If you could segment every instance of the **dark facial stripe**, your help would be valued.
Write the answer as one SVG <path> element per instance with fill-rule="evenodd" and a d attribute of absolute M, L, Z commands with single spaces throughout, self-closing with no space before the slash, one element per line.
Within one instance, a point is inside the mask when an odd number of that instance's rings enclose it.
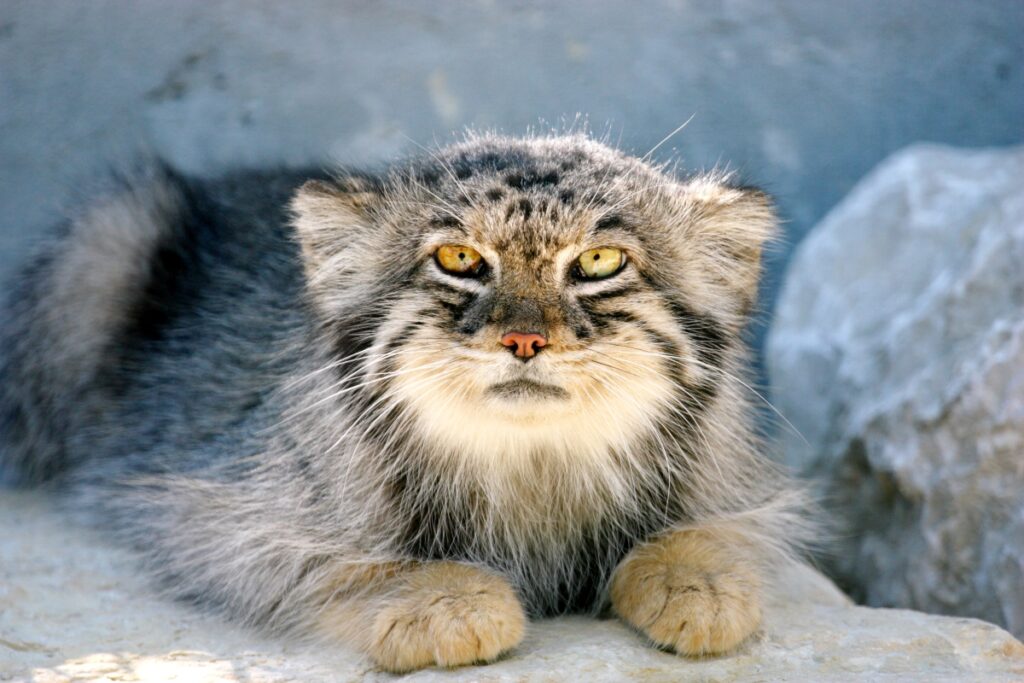
<path fill-rule="evenodd" d="M 600 312 L 592 312 L 591 315 L 594 319 L 609 322 L 617 322 L 631 324 L 639 324 L 639 320 L 636 315 L 627 311 L 619 310 L 614 311 Z"/>
<path fill-rule="evenodd" d="M 581 293 L 576 296 L 579 300 L 593 301 L 609 300 L 618 297 L 628 296 L 638 292 L 639 288 L 635 284 L 629 283 L 624 283 L 619 286 L 592 293 Z"/>
<path fill-rule="evenodd" d="M 418 319 L 405 324 L 400 331 L 392 336 L 385 345 L 383 351 L 386 354 L 396 350 L 404 344 L 406 340 L 414 334 L 424 324 L 424 320 Z"/>
<path fill-rule="evenodd" d="M 709 315 L 699 314 L 688 307 L 678 302 L 669 300 L 668 305 L 670 311 L 684 332 L 693 342 L 700 360 L 709 367 L 718 368 L 722 366 L 724 355 L 730 344 L 730 339 L 721 325 Z"/>
<path fill-rule="evenodd" d="M 592 313 L 582 303 L 578 302 L 566 301 L 563 305 L 563 309 L 565 317 L 565 324 L 571 329 L 578 340 L 588 339 L 593 335 L 594 329 L 592 322 Z"/>
<path fill-rule="evenodd" d="M 417 285 L 421 289 L 442 298 L 454 295 L 460 295 L 469 294 L 461 287 L 446 281 L 441 281 L 432 279 L 424 278 L 422 282 Z"/>
<path fill-rule="evenodd" d="M 682 350 L 676 342 L 641 320 L 624 311 L 616 311 L 605 314 L 594 314 L 595 326 L 607 328 L 612 321 L 632 325 L 644 333 L 649 340 L 653 344 L 663 353 L 676 360 L 666 360 L 663 364 L 664 372 L 676 381 L 680 394 L 680 400 L 692 414 L 699 415 L 717 394 L 717 387 L 714 379 L 697 382 L 687 380 L 684 371 Z"/>
<path fill-rule="evenodd" d="M 459 292 L 453 301 L 452 292 L 448 292 L 446 296 L 438 296 L 433 300 L 442 308 L 450 313 L 450 324 L 459 332 L 465 334 L 473 334 L 487 323 L 491 307 L 490 296 L 478 296 L 465 292 Z"/>
<path fill-rule="evenodd" d="M 382 311 L 373 311 L 355 317 L 337 321 L 330 327 L 333 334 L 333 350 L 336 357 L 345 358 L 353 354 L 364 351 L 370 346 L 375 332 L 383 320 Z"/>
<path fill-rule="evenodd" d="M 366 424 L 373 424 L 382 413 L 391 409 L 387 402 L 381 400 L 391 382 L 389 378 L 397 368 L 398 359 L 394 356 L 387 356 L 371 378 L 366 372 L 368 359 L 364 358 L 351 369 L 346 369 L 342 373 L 344 387 L 365 383 L 364 387 L 354 393 L 348 398 L 352 413 L 359 416 L 357 421 Z M 389 337 L 384 344 L 381 354 L 388 355 L 402 347 L 417 330 L 426 324 L 428 318 L 421 318 L 407 323 L 398 331 Z M 363 438 L 377 439 L 382 428 L 391 423 L 387 420 L 382 420 L 375 429 L 365 434 Z M 389 439 L 394 435 L 386 432 L 383 436 Z"/>
<path fill-rule="evenodd" d="M 351 346 L 340 340 L 335 343 L 335 353 L 339 359 L 348 359 L 353 354 L 364 351 L 370 347 L 377 329 L 383 321 L 379 315 L 372 318 L 366 318 L 349 327 L 350 334 L 359 334 L 360 343 L 358 347 Z M 360 382 L 368 359 L 364 357 L 357 362 L 353 363 L 343 363 L 336 372 L 346 387 Z M 415 320 L 404 325 L 401 330 L 389 338 L 381 352 L 385 355 L 397 350 L 404 342 L 411 335 L 423 324 L 424 320 Z M 380 372 L 388 372 L 392 371 L 393 358 L 387 358 Z"/>
<path fill-rule="evenodd" d="M 673 358 L 677 359 L 681 359 L 681 350 L 674 340 L 658 331 L 643 321 L 637 321 L 636 325 L 646 334 L 659 349 Z M 670 363 L 670 372 L 674 377 L 678 374 L 678 365 L 674 363 Z"/>
<path fill-rule="evenodd" d="M 450 313 L 452 324 L 458 326 L 465 314 L 467 308 L 472 302 L 472 298 L 468 295 L 455 302 L 441 297 L 434 299 L 439 306 Z"/>
<path fill-rule="evenodd" d="M 607 332 L 612 325 L 616 323 L 623 324 L 638 324 L 638 319 L 632 314 L 625 311 L 616 311 L 600 312 L 587 310 L 588 314 L 595 330 L 602 333 Z"/>

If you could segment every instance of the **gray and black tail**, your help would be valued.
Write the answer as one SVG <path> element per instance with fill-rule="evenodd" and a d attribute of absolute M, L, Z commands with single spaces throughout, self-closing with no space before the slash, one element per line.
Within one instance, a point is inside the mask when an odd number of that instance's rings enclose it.
<path fill-rule="evenodd" d="M 10 285 L 0 318 L 0 482 L 24 486 L 52 480 L 76 463 L 68 442 L 89 418 L 96 380 L 117 356 L 114 352 L 120 336 L 141 305 L 157 269 L 161 252 L 173 247 L 190 202 L 187 182 L 168 169 L 155 164 L 128 180 L 118 180 L 113 187 L 59 227 Z"/>

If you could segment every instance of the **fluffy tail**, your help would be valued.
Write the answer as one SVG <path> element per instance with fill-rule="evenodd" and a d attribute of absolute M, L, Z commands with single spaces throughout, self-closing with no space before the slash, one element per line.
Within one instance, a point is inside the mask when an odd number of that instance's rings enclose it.
<path fill-rule="evenodd" d="M 91 390 L 121 332 L 145 291 L 156 252 L 172 238 L 186 204 L 182 184 L 164 169 L 153 169 L 101 197 L 68 222 L 39 250 L 35 257 L 16 277 L 0 318 L 0 483 L 33 484 L 52 479 L 72 465 L 67 442 L 87 417 Z"/>

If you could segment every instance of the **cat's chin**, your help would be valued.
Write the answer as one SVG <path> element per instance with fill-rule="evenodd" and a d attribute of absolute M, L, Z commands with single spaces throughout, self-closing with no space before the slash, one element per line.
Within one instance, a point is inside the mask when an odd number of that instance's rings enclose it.
<path fill-rule="evenodd" d="M 493 385 L 487 389 L 478 405 L 481 419 L 496 425 L 502 424 L 510 427 L 540 429 L 557 429 L 557 424 L 578 411 L 579 407 L 565 390 L 559 387 L 523 381 L 517 381 Z"/>
<path fill-rule="evenodd" d="M 524 404 L 526 408 L 541 402 L 555 401 L 564 402 L 570 399 L 569 393 L 563 388 L 553 384 L 527 379 L 515 379 L 490 385 L 485 392 L 489 399 L 512 405 Z"/>

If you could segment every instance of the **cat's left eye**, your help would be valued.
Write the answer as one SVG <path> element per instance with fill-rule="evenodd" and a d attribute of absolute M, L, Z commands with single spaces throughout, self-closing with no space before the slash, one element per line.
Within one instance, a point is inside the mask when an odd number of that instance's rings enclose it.
<path fill-rule="evenodd" d="M 602 247 L 585 251 L 579 256 L 574 273 L 578 279 L 602 279 L 616 274 L 623 267 L 625 260 L 625 255 L 621 250 L 610 247 Z"/>
<path fill-rule="evenodd" d="M 470 277 L 481 275 L 486 264 L 480 253 L 471 247 L 463 245 L 442 245 L 435 253 L 435 258 L 439 266 L 448 273 L 459 276 Z"/>

